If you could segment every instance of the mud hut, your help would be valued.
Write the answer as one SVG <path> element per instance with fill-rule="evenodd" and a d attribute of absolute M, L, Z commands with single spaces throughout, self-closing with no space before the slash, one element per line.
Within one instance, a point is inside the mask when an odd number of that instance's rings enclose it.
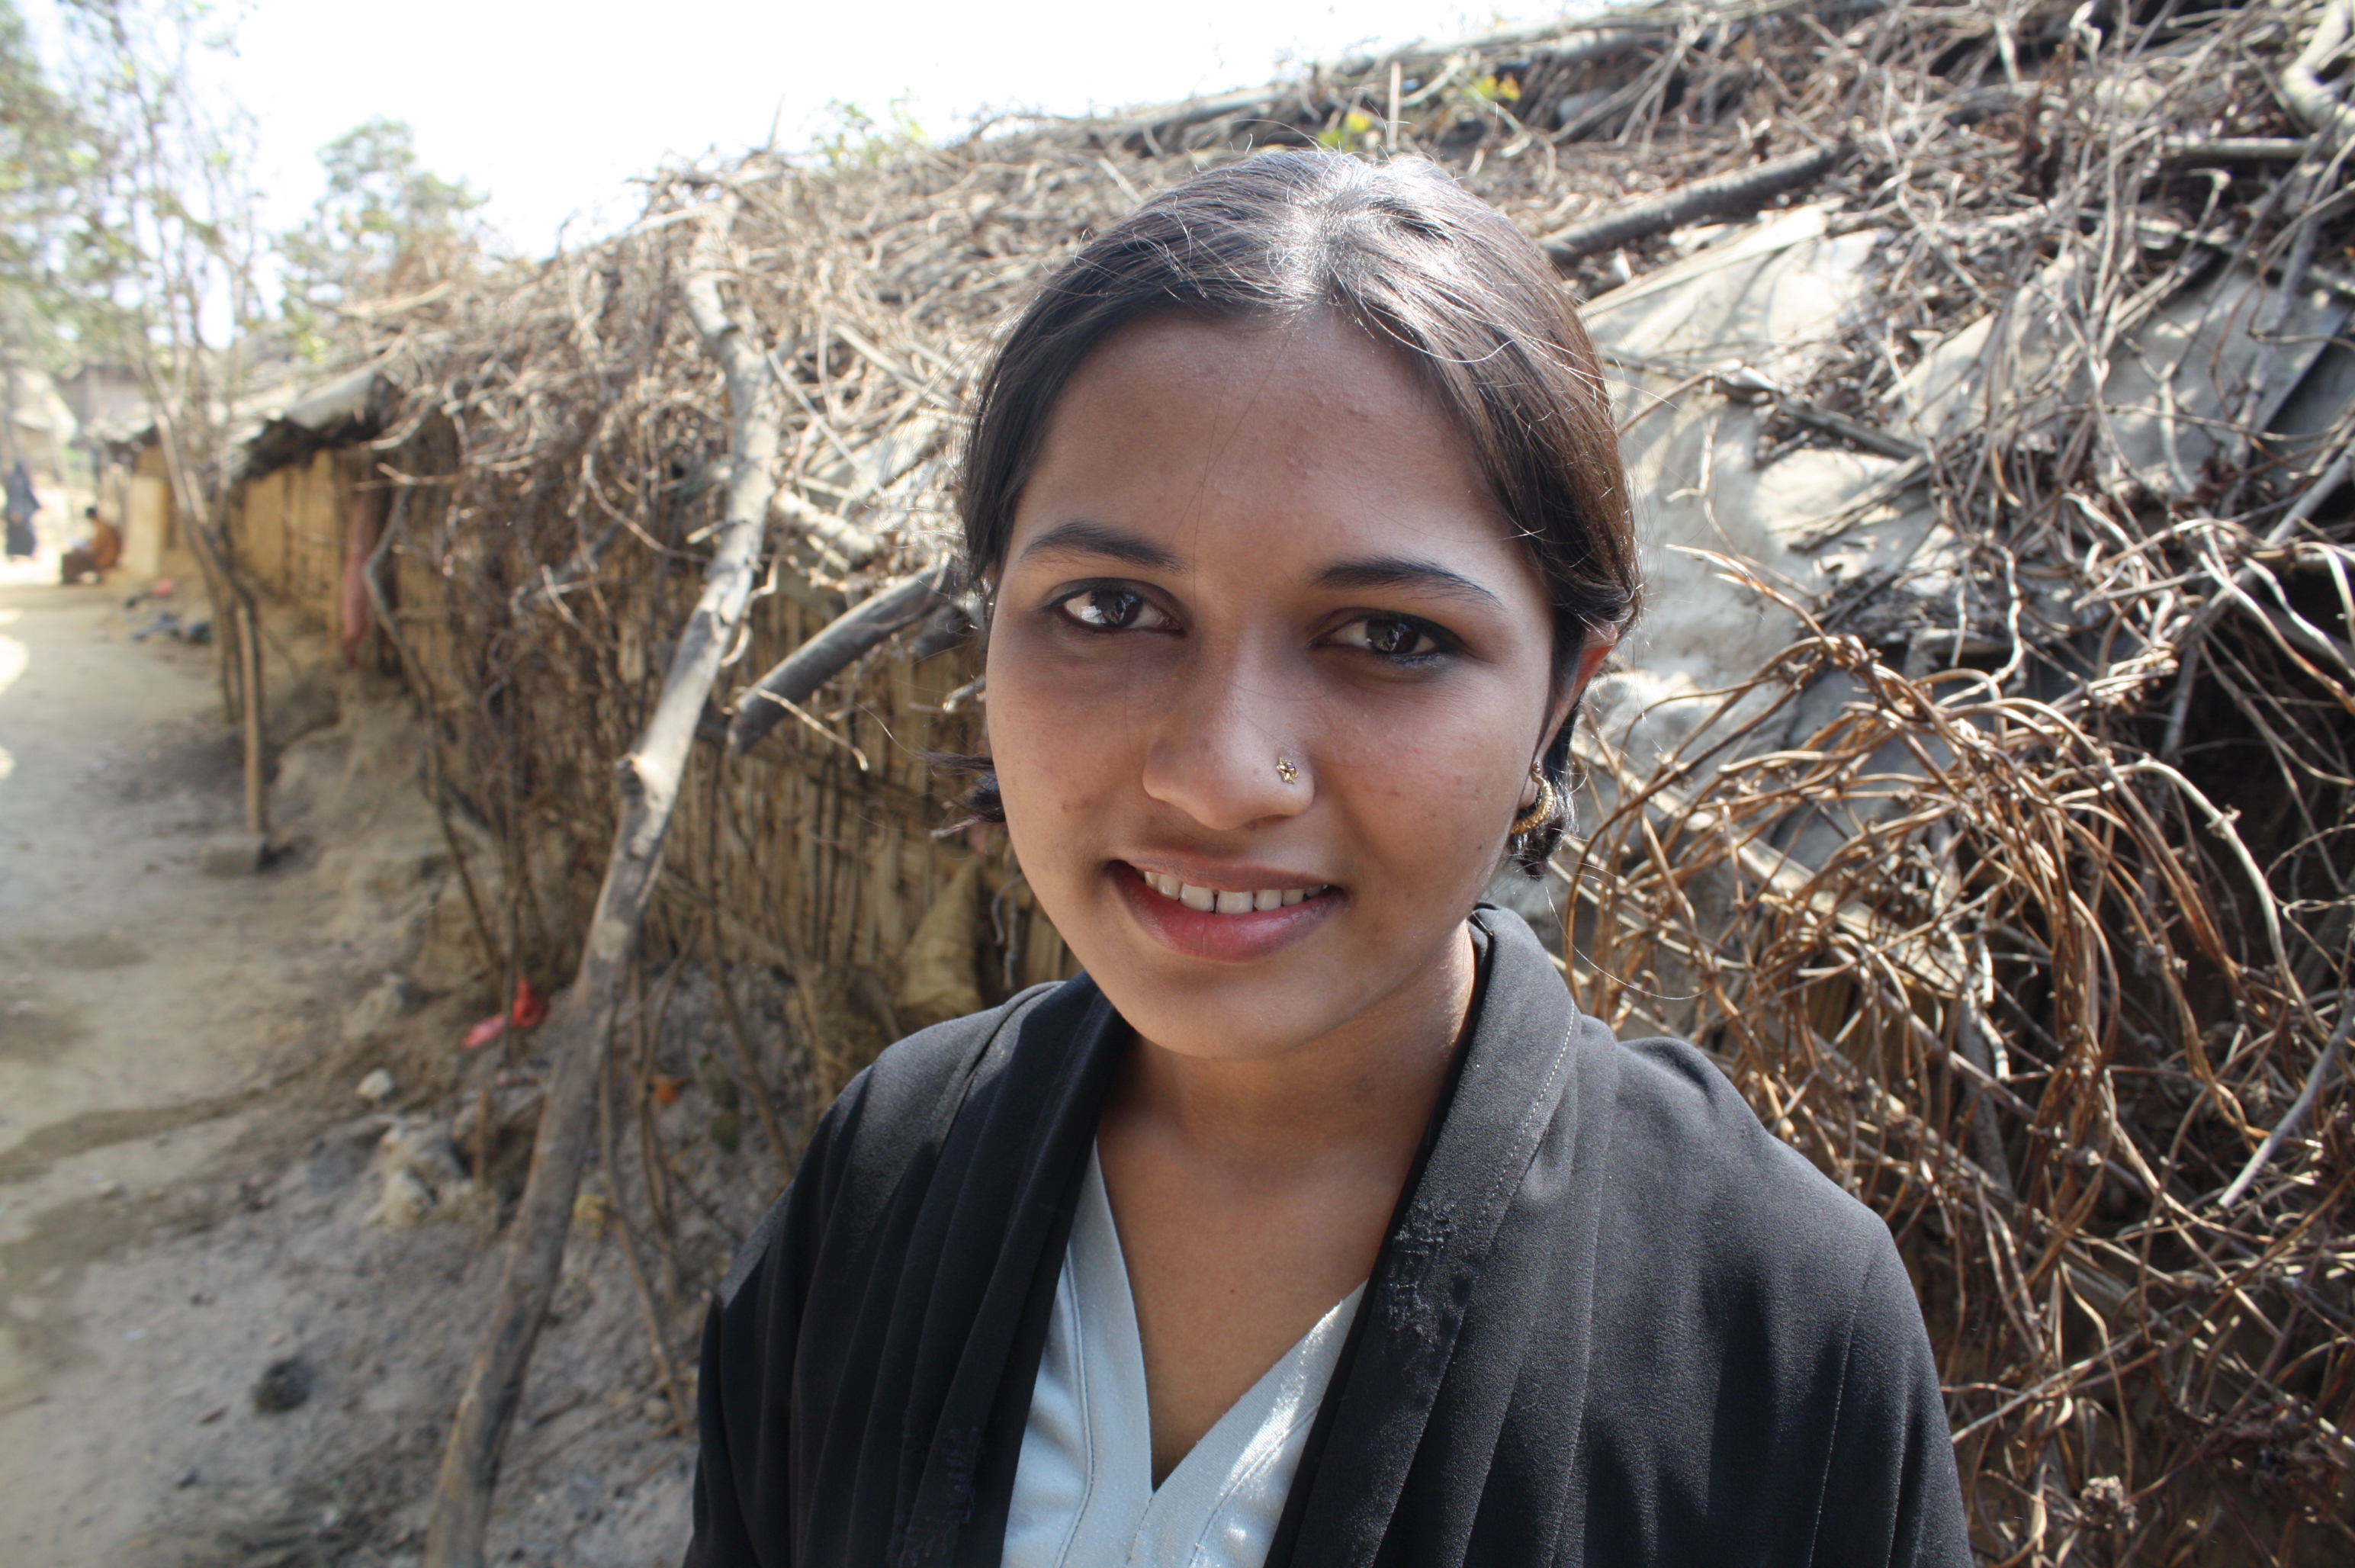
<path fill-rule="evenodd" d="M 1320 68 L 1268 88 L 1092 122 L 1001 123 L 949 146 L 889 144 L 664 173 L 631 227 L 534 268 L 374 313 L 366 347 L 382 411 L 334 458 L 338 485 L 299 549 L 250 482 L 232 535 L 253 580 L 381 640 L 430 722 L 427 787 L 476 849 L 467 886 L 485 997 L 602 986 L 613 1040 L 556 1030 L 523 1054 L 558 1083 L 580 1057 L 612 1080 L 608 1115 L 643 1127 L 690 1074 L 726 1081 L 763 1173 L 684 1251 L 662 1239 L 681 1202 L 651 1137 L 603 1179 L 655 1259 L 649 1332 L 673 1360 L 708 1281 L 832 1091 L 888 1038 L 1070 966 L 1000 843 L 961 825 L 957 781 L 926 759 L 969 749 L 986 695 L 948 540 L 959 418 L 989 337 L 1043 270 L 1159 185 L 1273 144 L 1438 157 L 1551 251 L 1612 365 L 1649 546 L 1653 609 L 1597 691 L 1579 836 L 1519 903 L 1555 933 L 1581 1004 L 1617 1027 L 1684 1032 L 1710 1051 L 1769 1125 L 1889 1220 L 1913 1272 L 1938 1349 L 1979 1548 L 2000 1562 L 2320 1563 L 2349 1551 L 2355 1110 L 2337 1070 L 2349 1031 L 2355 606 L 2349 584 L 2354 368 L 2345 0 L 2182 13 L 2176 5 L 2033 4 L 1999 8 L 1773 0 L 1533 25 Z M 647 787 L 613 769 L 669 723 L 684 753 L 633 947 L 599 944 Z M 463 1413 L 443 1484 L 479 1490 L 498 1434 L 495 1375 Z M 715 999 L 707 1060 L 666 1059 L 659 1018 L 689 975 Z M 517 1211 L 519 1236 L 571 1201 L 562 1138 L 542 1121 L 540 1161 L 562 1193 Z M 681 668 L 717 668 L 677 720 Z"/>

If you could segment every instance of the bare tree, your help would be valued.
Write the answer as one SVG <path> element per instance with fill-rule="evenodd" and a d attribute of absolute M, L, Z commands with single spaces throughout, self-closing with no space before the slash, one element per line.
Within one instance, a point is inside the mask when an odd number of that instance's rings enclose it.
<path fill-rule="evenodd" d="M 101 284 L 119 326 L 117 348 L 144 381 L 175 507 L 204 571 L 220 626 L 224 695 L 245 729 L 248 827 L 268 833 L 261 741 L 261 663 L 252 596 L 238 579 L 221 528 L 223 502 L 235 468 L 231 437 L 239 400 L 250 389 L 252 329 L 261 319 L 256 194 L 248 180 L 253 138 L 249 116 L 203 92 L 198 80 L 204 60 L 227 50 L 230 38 L 206 7 L 190 0 L 65 0 L 59 10 L 66 25 L 65 92 L 89 123 L 94 157 L 83 179 L 90 219 L 105 242 L 108 270 Z"/>

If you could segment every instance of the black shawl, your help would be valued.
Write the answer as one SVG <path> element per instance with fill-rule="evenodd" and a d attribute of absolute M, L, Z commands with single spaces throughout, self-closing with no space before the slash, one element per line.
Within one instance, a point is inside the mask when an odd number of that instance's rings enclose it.
<path fill-rule="evenodd" d="M 1576 1009 L 1550 960 L 1518 918 L 1486 906 L 1473 916 L 1481 969 L 1469 1037 L 1388 1234 L 1289 1494 L 1269 1568 L 1386 1564 L 1970 1564 L 1937 1373 L 1904 1269 L 1884 1225 L 1763 1128 L 1724 1077 L 1690 1046 L 1667 1039 L 1624 1043 Z M 852 1083 L 823 1120 L 794 1183 L 746 1246 L 709 1312 L 701 1360 L 699 1464 L 689 1568 L 996 1564 L 1054 1290 L 1101 1105 L 1132 1035 L 1084 976 L 901 1040 Z"/>

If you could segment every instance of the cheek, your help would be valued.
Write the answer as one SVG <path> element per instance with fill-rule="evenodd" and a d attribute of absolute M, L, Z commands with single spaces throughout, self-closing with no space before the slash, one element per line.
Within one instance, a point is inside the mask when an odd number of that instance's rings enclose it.
<path fill-rule="evenodd" d="M 1130 764 L 1128 726 L 1120 716 L 1134 709 L 1130 681 L 1108 681 L 1103 672 L 1054 655 L 1002 625 L 993 631 L 986 661 L 986 724 L 990 752 L 1007 805 L 1009 829 L 1020 844 L 1024 827 L 1060 830 L 1135 770 Z"/>
<path fill-rule="evenodd" d="M 1401 869 L 1412 865 L 1429 888 L 1431 880 L 1486 881 L 1488 857 L 1518 805 L 1536 728 L 1529 714 L 1532 704 L 1500 680 L 1483 689 L 1380 713 L 1337 711 L 1320 768 L 1320 782 L 1369 845 Z"/>

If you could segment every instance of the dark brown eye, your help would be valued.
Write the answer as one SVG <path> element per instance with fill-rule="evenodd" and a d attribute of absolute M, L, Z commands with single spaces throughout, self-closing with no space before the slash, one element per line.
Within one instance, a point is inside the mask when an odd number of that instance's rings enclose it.
<path fill-rule="evenodd" d="M 1422 624 L 1400 616 L 1374 615 L 1352 623 L 1340 631 L 1337 640 L 1347 645 L 1358 645 L 1383 657 L 1400 659 L 1421 657 L 1439 651 L 1439 645 Z"/>
<path fill-rule="evenodd" d="M 1115 588 L 1086 589 L 1062 601 L 1060 607 L 1069 617 L 1090 628 L 1107 631 L 1134 629 L 1151 624 L 1156 615 L 1148 601 L 1135 592 Z"/>

